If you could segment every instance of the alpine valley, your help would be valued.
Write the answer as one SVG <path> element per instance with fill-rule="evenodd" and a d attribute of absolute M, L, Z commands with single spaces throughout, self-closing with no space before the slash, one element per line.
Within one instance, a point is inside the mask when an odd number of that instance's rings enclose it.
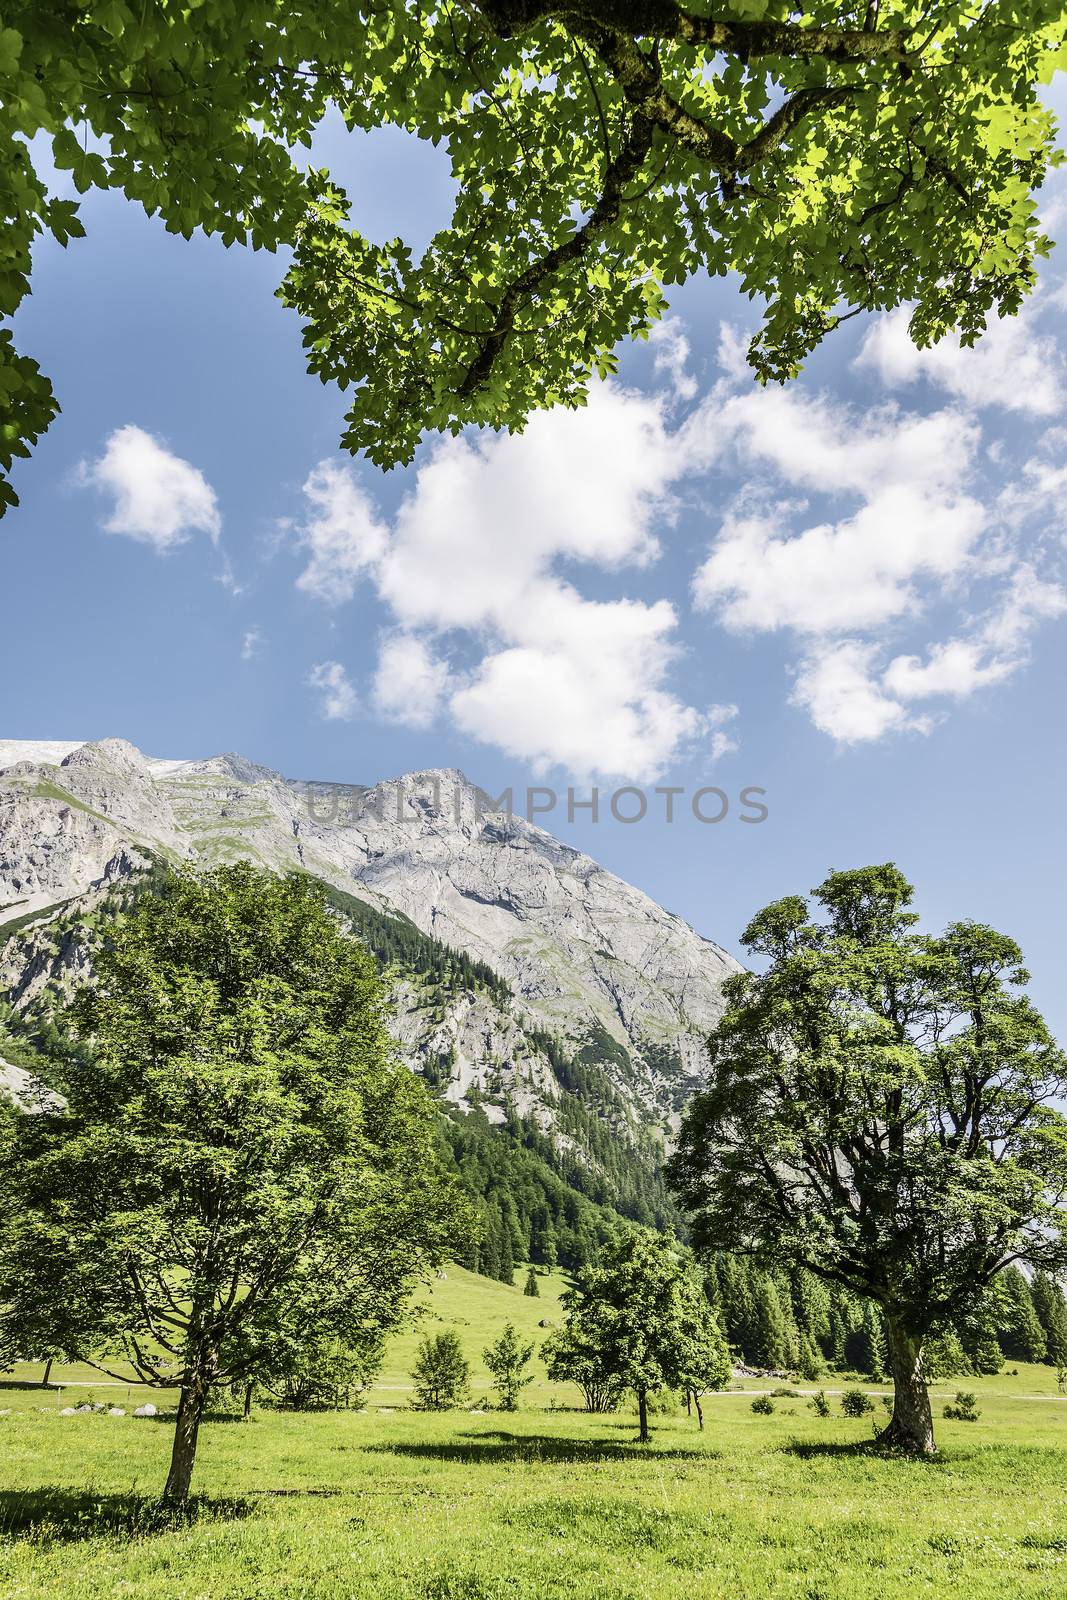
<path fill-rule="evenodd" d="M 491 1275 L 508 1274 L 512 1260 L 533 1259 L 577 1266 L 615 1213 L 662 1227 L 676 1221 L 659 1169 L 677 1112 L 703 1071 L 706 1034 L 722 1012 L 722 982 L 738 966 L 725 951 L 583 854 L 494 802 L 457 770 L 421 771 L 366 787 L 294 781 L 236 754 L 184 761 L 149 758 L 120 738 L 86 742 L 0 742 L 0 1082 L 22 1104 L 61 1090 L 63 1052 L 70 1049 L 61 1014 L 74 985 L 92 980 L 93 950 L 111 916 L 180 861 L 212 866 L 237 859 L 321 879 L 334 906 L 377 957 L 388 976 L 397 1046 L 440 1101 L 442 1144 L 486 1212 L 485 1242 L 474 1265 Z"/>

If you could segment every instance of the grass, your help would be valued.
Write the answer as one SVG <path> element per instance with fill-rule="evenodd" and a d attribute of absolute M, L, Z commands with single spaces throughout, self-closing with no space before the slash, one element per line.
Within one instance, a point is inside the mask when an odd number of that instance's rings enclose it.
<path fill-rule="evenodd" d="M 418 1334 L 409 1330 L 394 1340 L 380 1386 L 364 1412 L 300 1416 L 257 1411 L 249 1422 L 218 1420 L 204 1425 L 195 1482 L 199 1498 L 187 1522 L 161 1516 L 155 1502 L 166 1469 L 172 1423 L 95 1415 L 56 1416 L 57 1395 L 10 1390 L 0 1396 L 0 1503 L 0 1596 L 8 1600 L 418 1600 L 756 1600 L 905 1600 L 917 1595 L 950 1600 L 1042 1600 L 1067 1588 L 1067 1407 L 1046 1367 L 937 1386 L 936 1411 L 960 1384 L 979 1393 L 979 1423 L 937 1423 L 942 1453 L 931 1463 L 889 1458 L 870 1452 L 871 1420 L 815 1415 L 800 1398 L 779 1400 L 769 1418 L 751 1414 L 751 1389 L 708 1397 L 703 1435 L 685 1415 L 655 1419 L 651 1446 L 639 1446 L 632 1414 L 592 1417 L 571 1409 L 577 1395 L 540 1382 L 518 1414 L 484 1411 L 485 1389 L 476 1394 L 477 1411 L 425 1416 L 406 1409 L 407 1368 Z M 532 1334 L 558 1304 L 558 1275 L 534 1299 L 453 1268 L 430 1288 L 428 1317 L 456 1324 L 472 1358 L 509 1318 Z"/>

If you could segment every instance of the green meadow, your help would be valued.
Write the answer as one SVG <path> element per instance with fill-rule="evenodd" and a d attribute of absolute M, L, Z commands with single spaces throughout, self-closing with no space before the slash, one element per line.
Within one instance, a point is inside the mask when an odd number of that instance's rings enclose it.
<path fill-rule="evenodd" d="M 885 1600 L 922 1595 L 983 1599 L 1067 1594 L 1067 1405 L 1049 1368 L 1031 1366 L 962 1384 L 979 1394 L 978 1423 L 939 1422 L 940 1455 L 931 1462 L 886 1458 L 868 1451 L 873 1421 L 841 1416 L 836 1375 L 825 1382 L 834 1415 L 818 1419 L 800 1395 L 777 1398 L 771 1417 L 751 1413 L 752 1390 L 770 1387 L 760 1379 L 705 1401 L 705 1432 L 683 1411 L 656 1417 L 651 1445 L 637 1445 L 634 1415 L 589 1416 L 576 1408 L 577 1392 L 548 1384 L 541 1368 L 518 1413 L 492 1412 L 480 1350 L 509 1319 L 532 1336 L 557 1317 L 561 1278 L 543 1279 L 540 1299 L 454 1269 L 431 1285 L 419 1324 L 395 1339 L 364 1411 L 301 1415 L 257 1409 L 249 1421 L 221 1416 L 204 1425 L 196 1472 L 197 1503 L 189 1520 L 161 1520 L 153 1502 L 165 1477 L 171 1421 L 57 1412 L 92 1396 L 129 1407 L 145 1396 L 135 1388 L 7 1389 L 0 1401 L 0 1585 L 5 1600 L 289 1600 L 662 1600 L 675 1596 L 801 1597 L 805 1600 Z M 476 1367 L 472 1410 L 430 1416 L 409 1410 L 408 1367 L 421 1327 L 456 1326 Z M 936 1385 L 937 1414 L 961 1381 Z M 56 1369 L 54 1377 L 89 1383 L 90 1372 Z"/>

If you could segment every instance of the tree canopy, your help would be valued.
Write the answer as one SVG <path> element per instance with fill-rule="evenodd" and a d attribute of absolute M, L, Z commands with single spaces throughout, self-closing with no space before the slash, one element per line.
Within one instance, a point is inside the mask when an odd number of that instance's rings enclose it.
<path fill-rule="evenodd" d="M 853 312 L 913 303 L 912 334 L 923 345 L 958 327 L 970 343 L 991 314 L 1013 314 L 1034 282 L 1036 258 L 1047 250 L 1032 199 L 1054 157 L 1054 122 L 1035 89 L 1065 63 L 1066 24 L 1059 0 L 818 0 L 802 7 L 786 0 L 643 0 L 446 0 L 430 8 L 405 0 L 356 6 L 336 0 L 82 0 L 52 6 L 11 0 L 0 28 L 0 316 L 11 317 L 29 288 L 31 247 L 42 232 L 65 244 L 83 232 L 75 202 L 49 192 L 45 151 L 79 189 L 116 188 L 186 238 L 199 228 L 232 243 L 294 251 L 280 294 L 303 317 L 309 369 L 355 393 L 341 444 L 386 467 L 409 460 L 423 433 L 473 424 L 519 429 L 536 408 L 583 404 L 592 375 L 612 373 L 620 340 L 645 335 L 666 306 L 665 291 L 697 273 L 739 273 L 742 291 L 765 308 L 748 357 L 760 379 L 788 379 L 827 333 Z M 455 189 L 454 215 L 417 260 L 403 240 L 370 241 L 343 190 L 305 156 L 316 128 L 332 109 L 354 130 L 394 125 L 448 150 Z M 58 409 L 48 380 L 0 331 L 0 468 L 26 453 Z"/>
<path fill-rule="evenodd" d="M 544 1351 L 550 1379 L 573 1382 L 582 1388 L 589 1410 L 613 1410 L 625 1390 L 632 1389 L 637 1397 L 641 1441 L 648 1440 L 647 1402 L 649 1394 L 668 1387 L 699 1393 L 725 1387 L 733 1368 L 716 1314 L 675 1240 L 641 1229 L 622 1229 L 603 1246 L 597 1266 L 584 1269 L 562 1299 L 566 1322 L 545 1341 Z"/>
<path fill-rule="evenodd" d="M 438 1164 L 431 1103 L 422 1086 L 397 1059 L 385 1029 L 382 991 L 372 958 L 344 932 L 311 879 L 280 880 L 241 863 L 200 875 L 184 872 L 114 923 L 95 959 L 96 983 L 76 996 L 72 1017 L 92 1056 L 71 1055 L 64 1067 L 65 1110 L 6 1122 L 1 1186 L 12 1210 L 0 1246 L 2 1348 L 26 1353 L 45 1350 L 116 1372 L 128 1361 L 141 1381 L 182 1390 L 166 1499 L 186 1500 L 204 1406 L 211 1389 L 270 1377 L 301 1349 L 335 1342 L 373 1366 L 384 1334 L 397 1324 L 420 1273 L 455 1248 L 463 1236 L 466 1208 Z"/>
<path fill-rule="evenodd" d="M 960 921 L 937 937 L 916 931 L 910 884 L 892 864 L 830 875 L 814 893 L 826 919 L 817 923 L 803 897 L 787 897 L 757 914 L 742 941 L 767 967 L 727 980 L 727 1009 L 711 1040 L 710 1083 L 688 1108 L 670 1174 L 693 1219 L 696 1243 L 805 1269 L 876 1304 L 884 1315 L 896 1398 L 887 1441 L 923 1451 L 934 1448 L 929 1403 L 922 1377 L 922 1343 L 932 1331 L 952 1327 L 979 1312 L 987 1286 L 1013 1262 L 1057 1272 L 1067 1263 L 1067 1119 L 1051 1104 L 1067 1092 L 1067 1061 L 1022 989 L 1028 979 L 1017 944 L 988 927 Z"/>

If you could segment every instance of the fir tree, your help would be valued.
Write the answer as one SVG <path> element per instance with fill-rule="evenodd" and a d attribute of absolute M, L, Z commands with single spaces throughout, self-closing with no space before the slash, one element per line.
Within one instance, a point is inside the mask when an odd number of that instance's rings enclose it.
<path fill-rule="evenodd" d="M 996 1286 L 1000 1311 L 996 1332 L 1004 1356 L 1010 1361 L 1043 1362 L 1047 1354 L 1047 1342 L 1044 1330 L 1038 1318 L 1027 1279 L 1017 1267 L 1009 1267 L 1002 1274 Z"/>
<path fill-rule="evenodd" d="M 1046 1273 L 1039 1271 L 1035 1274 L 1031 1287 L 1031 1295 L 1035 1312 L 1046 1338 L 1046 1361 L 1059 1369 L 1067 1367 L 1067 1299 L 1060 1284 Z"/>
<path fill-rule="evenodd" d="M 886 1369 L 886 1344 L 883 1319 L 876 1307 L 870 1301 L 863 1305 L 861 1320 L 848 1334 L 845 1341 L 845 1362 L 849 1369 L 871 1377 L 882 1377 Z"/>
<path fill-rule="evenodd" d="M 535 1268 L 532 1263 L 529 1267 L 523 1290 L 524 1295 L 530 1297 L 539 1297 L 540 1293 L 538 1278 Z"/>

